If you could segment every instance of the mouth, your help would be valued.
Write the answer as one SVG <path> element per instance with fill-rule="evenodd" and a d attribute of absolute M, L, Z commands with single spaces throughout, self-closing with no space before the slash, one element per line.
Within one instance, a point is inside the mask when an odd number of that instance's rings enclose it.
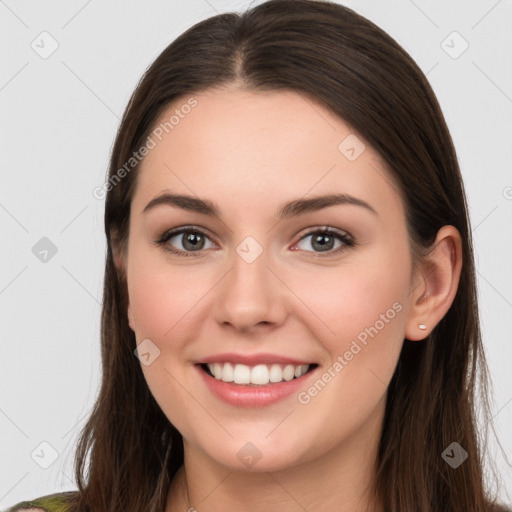
<path fill-rule="evenodd" d="M 314 370 L 318 365 L 314 363 L 297 365 L 280 363 L 248 365 L 228 362 L 216 362 L 212 363 L 199 363 L 200 369 L 210 377 L 222 382 L 247 387 L 258 387 L 269 386 L 300 379 Z"/>

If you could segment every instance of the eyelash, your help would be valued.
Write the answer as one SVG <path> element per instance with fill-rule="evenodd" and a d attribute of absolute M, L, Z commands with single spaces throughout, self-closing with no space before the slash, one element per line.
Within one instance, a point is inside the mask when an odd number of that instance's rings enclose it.
<path fill-rule="evenodd" d="M 356 246 L 354 239 L 347 233 L 328 226 L 324 226 L 310 231 L 306 233 L 299 239 L 298 243 L 309 236 L 316 234 L 329 235 L 334 237 L 341 241 L 343 245 L 334 250 L 329 251 L 324 254 L 320 252 L 316 253 L 313 251 L 304 251 L 314 253 L 316 257 L 328 257 L 339 253 L 347 248 L 352 248 Z M 193 226 L 184 226 L 176 229 L 164 232 L 155 243 L 164 250 L 179 256 L 190 257 L 194 257 L 199 256 L 202 250 L 196 251 L 184 251 L 173 248 L 166 243 L 172 238 L 183 233 L 197 233 L 209 239 L 210 237 L 203 231 Z"/>

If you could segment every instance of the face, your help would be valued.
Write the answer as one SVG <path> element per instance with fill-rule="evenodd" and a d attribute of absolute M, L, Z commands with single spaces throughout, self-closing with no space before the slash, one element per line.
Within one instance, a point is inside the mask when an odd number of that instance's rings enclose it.
<path fill-rule="evenodd" d="M 410 304 L 411 258 L 403 203 L 379 155 L 344 122 L 315 101 L 292 91 L 257 92 L 212 89 L 195 95 L 195 107 L 183 108 L 188 98 L 174 102 L 158 122 L 167 120 L 178 110 L 172 129 L 159 130 L 142 165 L 132 203 L 127 254 L 125 261 L 129 299 L 128 318 L 142 352 L 141 363 L 147 384 L 164 413 L 183 435 L 186 449 L 210 463 L 231 468 L 270 471 L 287 468 L 375 441 L 381 426 L 387 387 L 398 361 Z M 315 198 L 340 195 L 339 202 L 309 202 Z M 188 195 L 192 200 L 178 202 L 169 195 Z M 217 215 L 212 215 L 199 200 L 214 206 Z"/>

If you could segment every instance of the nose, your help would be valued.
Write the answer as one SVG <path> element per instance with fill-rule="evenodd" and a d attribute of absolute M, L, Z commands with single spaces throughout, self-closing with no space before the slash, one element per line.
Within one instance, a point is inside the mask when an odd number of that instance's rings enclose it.
<path fill-rule="evenodd" d="M 279 278 L 275 269 L 270 268 L 271 264 L 265 250 L 254 261 L 248 262 L 236 252 L 234 252 L 231 269 L 218 285 L 217 294 L 215 298 L 214 315 L 218 323 L 224 327 L 230 327 L 236 330 L 246 332 L 266 326 L 267 330 L 271 326 L 275 327 L 283 323 L 287 314 L 287 307 L 286 287 Z"/>

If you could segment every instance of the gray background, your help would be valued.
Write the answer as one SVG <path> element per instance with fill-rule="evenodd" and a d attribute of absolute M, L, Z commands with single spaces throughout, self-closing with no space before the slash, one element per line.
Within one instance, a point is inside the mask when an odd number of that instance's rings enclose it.
<path fill-rule="evenodd" d="M 198 0 L 182 2 L 144 1 L 0 1 L 0 130 L 1 150 L 0 227 L 1 245 L 0 290 L 1 332 L 0 387 L 0 509 L 29 498 L 74 488 L 72 468 L 75 439 L 95 399 L 100 377 L 99 326 L 105 245 L 103 229 L 103 201 L 95 200 L 91 191 L 103 182 L 116 129 L 130 95 L 145 68 L 176 37 L 194 23 L 217 13 L 246 8 L 248 1 Z M 509 322 L 512 317 L 512 239 L 510 235 L 512 215 L 512 59 L 512 2 L 508 0 L 451 1 L 401 0 L 340 1 L 377 23 L 401 44 L 427 74 L 443 110 L 456 145 L 468 194 L 478 269 L 478 281 L 483 333 L 494 387 L 493 421 L 506 453 L 512 453 L 512 341 Z M 490 456 L 496 460 L 503 481 L 512 482 L 512 473 L 496 443 L 490 443 Z M 42 237 L 47 237 L 58 251 L 54 253 Z M 501 498 L 510 503 L 510 495 L 501 490 Z M 48 56 L 53 44 L 59 47 Z"/>

